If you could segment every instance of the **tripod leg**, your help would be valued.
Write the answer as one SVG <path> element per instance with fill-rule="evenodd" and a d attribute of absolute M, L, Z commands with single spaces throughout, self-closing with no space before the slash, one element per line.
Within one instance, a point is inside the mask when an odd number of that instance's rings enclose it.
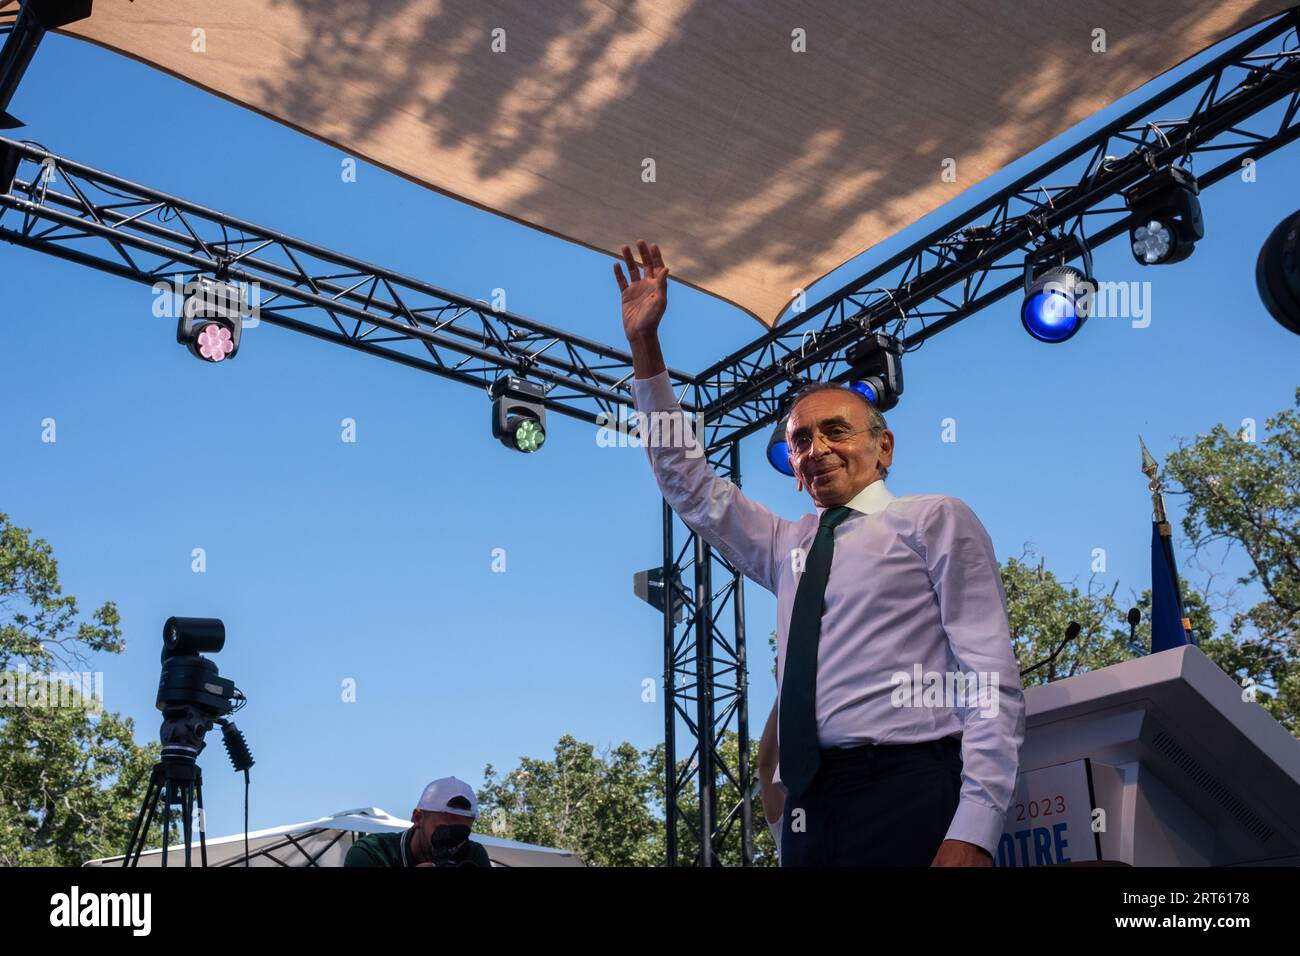
<path fill-rule="evenodd" d="M 169 778 L 163 785 L 163 811 L 162 820 L 163 830 L 161 867 L 168 867 L 169 837 L 171 818 L 170 810 L 173 787 L 173 782 Z"/>
<path fill-rule="evenodd" d="M 156 802 L 162 775 L 161 764 L 155 764 L 151 772 L 145 795 L 130 841 L 123 859 L 123 866 L 137 866 L 140 853 L 147 838 L 156 807 Z"/>
<path fill-rule="evenodd" d="M 184 839 L 184 866 L 189 869 L 192 865 L 191 854 L 192 853 L 193 799 L 192 784 L 189 780 L 181 784 L 181 804 L 183 816 L 182 822 Z"/>
<path fill-rule="evenodd" d="M 198 809 L 198 822 L 201 862 L 201 866 L 206 868 L 208 865 L 206 851 L 206 821 L 203 802 L 202 789 L 202 778 L 201 769 L 196 768 L 195 790 Z"/>

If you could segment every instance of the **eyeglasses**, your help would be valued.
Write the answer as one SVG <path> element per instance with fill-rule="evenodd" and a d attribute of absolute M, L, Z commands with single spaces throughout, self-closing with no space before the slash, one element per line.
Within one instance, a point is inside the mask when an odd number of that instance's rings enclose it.
<path fill-rule="evenodd" d="M 845 424 L 834 423 L 821 430 L 820 426 L 816 430 L 829 443 L 835 444 L 844 442 L 861 433 L 871 431 L 870 426 L 856 430 Z M 812 449 L 814 438 L 812 432 L 801 431 L 790 440 L 789 447 L 794 454 L 800 457 L 804 456 Z"/>

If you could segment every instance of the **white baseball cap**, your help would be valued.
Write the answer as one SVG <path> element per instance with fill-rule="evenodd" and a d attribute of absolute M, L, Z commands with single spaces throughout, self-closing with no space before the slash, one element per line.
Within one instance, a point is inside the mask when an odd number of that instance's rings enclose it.
<path fill-rule="evenodd" d="M 478 814 L 477 801 L 474 791 L 468 784 L 453 776 L 434 780 L 426 786 L 418 804 L 418 810 L 449 813 L 476 819 Z"/>

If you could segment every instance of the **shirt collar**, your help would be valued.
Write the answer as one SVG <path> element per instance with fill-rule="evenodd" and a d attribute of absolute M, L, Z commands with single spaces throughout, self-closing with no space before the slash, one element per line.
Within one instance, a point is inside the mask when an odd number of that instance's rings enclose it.
<path fill-rule="evenodd" d="M 870 514 L 882 510 L 896 497 L 887 488 L 883 479 L 877 479 L 865 487 L 852 499 L 846 503 L 847 507 L 864 514 Z M 816 509 L 819 520 L 825 509 L 819 505 Z"/>

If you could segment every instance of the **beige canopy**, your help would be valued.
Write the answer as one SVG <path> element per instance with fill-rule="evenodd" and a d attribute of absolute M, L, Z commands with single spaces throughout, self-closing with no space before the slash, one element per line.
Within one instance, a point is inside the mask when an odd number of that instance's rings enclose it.
<path fill-rule="evenodd" d="M 640 237 L 660 244 L 675 278 L 738 305 L 769 327 L 801 289 L 1016 159 L 1197 52 L 1288 7 L 1288 0 L 558 0 L 95 0 L 93 16 L 64 30 L 145 62 L 422 184 L 558 236 L 610 253 Z"/>

